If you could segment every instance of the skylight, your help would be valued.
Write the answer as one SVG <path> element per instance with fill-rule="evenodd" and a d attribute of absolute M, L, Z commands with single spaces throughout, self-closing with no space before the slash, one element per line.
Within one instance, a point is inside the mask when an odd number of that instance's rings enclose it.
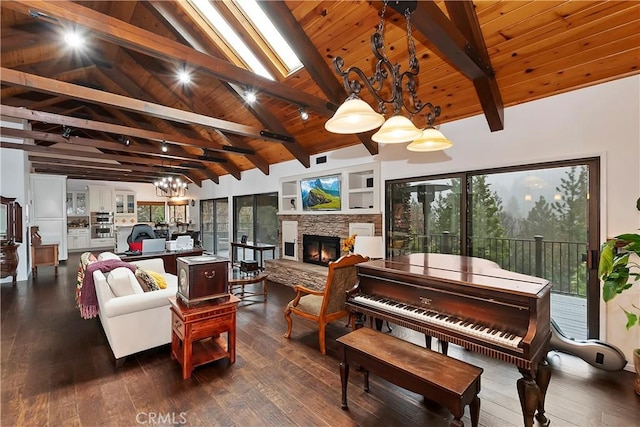
<path fill-rule="evenodd" d="M 226 45 L 238 55 L 246 65 L 250 69 L 257 74 L 269 79 L 274 80 L 274 78 L 232 28 L 211 4 L 208 0 L 191 0 L 190 2 L 208 22 L 213 30 L 225 41 Z"/>
<path fill-rule="evenodd" d="M 265 42 L 268 43 L 271 49 L 282 61 L 290 73 L 302 67 L 302 63 L 277 29 L 263 11 L 261 7 L 257 4 L 256 0 L 234 0 L 234 2 L 261 35 Z"/>

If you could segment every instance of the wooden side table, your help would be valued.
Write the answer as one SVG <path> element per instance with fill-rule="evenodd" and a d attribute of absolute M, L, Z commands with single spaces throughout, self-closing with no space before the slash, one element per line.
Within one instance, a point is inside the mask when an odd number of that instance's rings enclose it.
<path fill-rule="evenodd" d="M 32 265 L 32 272 L 35 277 L 37 274 L 37 267 L 42 266 L 54 266 L 55 270 L 55 275 L 57 278 L 58 272 L 58 243 L 51 244 L 31 245 Z"/>
<path fill-rule="evenodd" d="M 200 303 L 188 306 L 175 297 L 169 298 L 172 317 L 172 327 L 171 358 L 177 360 L 182 367 L 183 379 L 190 378 L 193 368 L 228 356 L 230 363 L 235 363 L 236 327 L 236 319 L 237 305 L 240 300 L 231 294 L 228 300 L 221 302 L 213 301 Z M 220 336 L 226 332 L 226 343 Z"/>

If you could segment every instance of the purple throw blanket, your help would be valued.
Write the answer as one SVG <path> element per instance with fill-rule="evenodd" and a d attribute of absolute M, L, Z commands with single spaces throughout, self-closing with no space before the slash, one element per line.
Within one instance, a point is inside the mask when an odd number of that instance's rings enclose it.
<path fill-rule="evenodd" d="M 99 310 L 95 285 L 93 278 L 93 272 L 98 270 L 105 273 L 119 267 L 126 267 L 135 273 L 136 269 L 135 265 L 116 259 L 109 259 L 107 260 L 94 262 L 87 265 L 85 273 L 83 278 L 78 301 L 80 311 L 82 318 L 87 319 L 93 318 L 97 316 Z"/>

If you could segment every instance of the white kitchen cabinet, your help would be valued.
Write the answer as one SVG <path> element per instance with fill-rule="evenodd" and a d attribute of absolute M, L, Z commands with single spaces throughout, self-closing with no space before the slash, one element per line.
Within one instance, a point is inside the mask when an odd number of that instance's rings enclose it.
<path fill-rule="evenodd" d="M 137 209 L 136 196 L 135 192 L 117 190 L 114 192 L 115 196 L 115 226 L 133 226 L 137 221 Z"/>
<path fill-rule="evenodd" d="M 84 191 L 67 191 L 66 200 L 66 210 L 68 216 L 89 216 L 87 201 L 87 193 Z"/>
<path fill-rule="evenodd" d="M 67 239 L 68 251 L 75 251 L 87 249 L 91 247 L 90 241 L 89 232 L 88 228 L 84 228 L 80 229 L 68 229 Z"/>
<path fill-rule="evenodd" d="M 89 192 L 89 200 L 90 212 L 114 212 L 114 192 L 112 188 L 107 186 L 88 186 Z"/>
<path fill-rule="evenodd" d="M 94 238 L 90 239 L 90 244 L 91 248 L 103 248 L 113 250 L 114 248 L 115 243 L 115 239 L 113 238 Z"/>

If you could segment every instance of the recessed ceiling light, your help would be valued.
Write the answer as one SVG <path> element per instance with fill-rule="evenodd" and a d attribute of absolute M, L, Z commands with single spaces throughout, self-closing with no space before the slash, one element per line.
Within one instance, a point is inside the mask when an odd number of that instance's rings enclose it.
<path fill-rule="evenodd" d="M 246 103 L 252 104 L 257 100 L 256 93 L 252 91 L 246 91 L 245 94 L 245 100 L 248 102 Z"/>
<path fill-rule="evenodd" d="M 75 31 L 69 31 L 65 34 L 64 38 L 65 42 L 71 47 L 74 48 L 78 48 L 83 47 L 85 42 L 83 37 L 82 36 L 82 35 Z"/>
<path fill-rule="evenodd" d="M 182 70 L 178 72 L 178 78 L 181 84 L 189 84 L 191 81 L 191 77 L 190 73 L 185 70 Z"/>

